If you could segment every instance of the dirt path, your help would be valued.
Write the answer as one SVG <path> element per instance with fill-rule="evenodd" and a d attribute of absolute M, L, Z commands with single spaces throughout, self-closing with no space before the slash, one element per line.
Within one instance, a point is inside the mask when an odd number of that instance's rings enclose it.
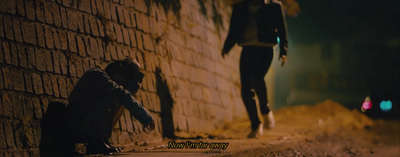
<path fill-rule="evenodd" d="M 219 137 L 215 139 L 188 139 L 176 140 L 175 142 L 185 142 L 222 143 L 229 143 L 226 150 L 220 149 L 211 149 L 208 147 L 205 149 L 191 149 L 187 148 L 177 149 L 168 149 L 169 140 L 151 144 L 145 146 L 126 148 L 124 149 L 131 151 L 116 155 L 119 156 L 390 156 L 400 156 L 400 133 L 399 120 L 373 120 L 358 112 L 349 110 L 334 102 L 330 101 L 325 102 L 312 106 L 303 105 L 299 106 L 283 108 L 275 112 L 275 116 L 277 124 L 276 127 L 270 130 L 264 130 L 264 135 L 257 139 L 249 139 L 245 138 L 249 130 L 250 125 L 248 120 L 238 120 L 234 123 L 219 130 L 215 131 L 214 136 Z"/>

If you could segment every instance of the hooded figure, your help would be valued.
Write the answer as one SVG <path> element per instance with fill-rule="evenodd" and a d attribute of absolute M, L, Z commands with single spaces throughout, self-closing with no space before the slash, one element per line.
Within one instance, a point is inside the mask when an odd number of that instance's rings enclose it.
<path fill-rule="evenodd" d="M 69 104 L 66 110 L 69 119 L 71 123 L 70 125 L 72 136 L 72 144 L 81 143 L 87 143 L 87 154 L 96 154 L 100 153 L 105 154 L 112 152 L 119 152 L 120 149 L 112 146 L 109 142 L 113 127 L 118 121 L 124 111 L 124 108 L 128 109 L 131 115 L 142 123 L 144 127 L 151 131 L 155 126 L 154 120 L 149 111 L 144 108 L 134 97 L 140 86 L 143 80 L 144 74 L 139 71 L 140 66 L 137 61 L 131 58 L 120 61 L 116 61 L 108 65 L 104 71 L 101 67 L 96 67 L 85 72 L 85 74 L 81 77 L 68 97 Z"/>

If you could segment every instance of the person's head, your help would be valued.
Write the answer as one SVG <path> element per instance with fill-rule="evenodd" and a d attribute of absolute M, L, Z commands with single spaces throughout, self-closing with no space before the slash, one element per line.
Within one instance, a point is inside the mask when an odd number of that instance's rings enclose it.
<path fill-rule="evenodd" d="M 140 86 L 143 80 L 144 74 L 139 71 L 140 65 L 135 59 L 129 57 L 125 59 L 120 61 L 116 61 L 112 63 L 109 64 L 105 69 L 105 71 L 113 81 L 120 85 L 124 86 L 124 88 L 128 89 L 132 94 L 136 93 L 137 90 Z"/>

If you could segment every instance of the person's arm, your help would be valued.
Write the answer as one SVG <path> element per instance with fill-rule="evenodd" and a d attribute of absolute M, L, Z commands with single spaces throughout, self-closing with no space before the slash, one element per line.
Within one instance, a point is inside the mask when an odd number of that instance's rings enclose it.
<path fill-rule="evenodd" d="M 143 107 L 131 94 L 128 90 L 124 89 L 123 86 L 119 85 L 110 79 L 108 75 L 105 72 L 97 70 L 99 71 L 92 71 L 91 73 L 92 77 L 96 78 L 98 82 L 101 82 L 98 89 L 102 89 L 105 90 L 100 92 L 102 92 L 109 93 L 115 95 L 126 109 L 128 109 L 131 115 L 142 123 L 145 127 L 148 126 L 150 130 L 154 129 L 154 122 L 153 118 L 148 110 Z"/>
<path fill-rule="evenodd" d="M 234 39 L 234 34 L 236 30 L 235 21 L 235 20 L 237 16 L 237 11 L 236 11 L 237 6 L 236 3 L 233 7 L 232 12 L 228 34 L 223 47 L 221 55 L 224 57 L 224 55 L 229 53 L 230 49 L 235 45 L 236 41 L 235 37 Z"/>
<path fill-rule="evenodd" d="M 282 65 L 286 62 L 286 58 L 288 49 L 288 44 L 287 29 L 286 22 L 283 10 L 282 5 L 281 3 L 277 3 L 278 9 L 276 10 L 279 10 L 277 21 L 277 24 L 278 36 L 280 40 L 279 44 L 280 46 L 280 55 L 279 59 L 283 60 L 282 61 Z"/>

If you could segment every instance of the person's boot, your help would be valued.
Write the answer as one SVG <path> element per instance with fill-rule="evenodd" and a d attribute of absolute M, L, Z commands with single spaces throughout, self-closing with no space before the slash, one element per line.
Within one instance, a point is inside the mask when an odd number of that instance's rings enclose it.
<path fill-rule="evenodd" d="M 253 130 L 248 134 L 247 138 L 257 138 L 261 136 L 262 134 L 263 136 L 263 127 L 262 123 L 260 123 L 257 128 L 257 129 L 253 131 Z"/>
<path fill-rule="evenodd" d="M 264 128 L 269 129 L 273 128 L 275 126 L 275 122 L 273 112 L 271 111 L 268 113 L 263 115 L 264 123 Z"/>
<path fill-rule="evenodd" d="M 107 147 L 110 153 L 112 153 L 121 152 L 122 150 L 122 148 L 120 147 L 116 147 L 111 144 L 110 140 L 104 140 L 104 143 Z"/>
<path fill-rule="evenodd" d="M 87 145 L 87 148 L 86 153 L 89 154 L 109 154 L 114 153 L 121 152 L 121 148 L 115 147 L 110 144 L 108 140 L 106 140 L 107 142 L 104 141 L 100 139 L 90 141 Z"/>

